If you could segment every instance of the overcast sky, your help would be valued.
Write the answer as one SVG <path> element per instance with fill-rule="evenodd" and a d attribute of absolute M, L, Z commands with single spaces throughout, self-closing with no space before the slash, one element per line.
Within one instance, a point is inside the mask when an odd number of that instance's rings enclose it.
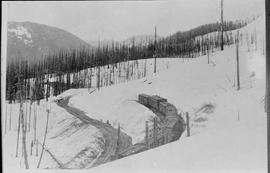
<path fill-rule="evenodd" d="M 220 0 L 187 0 L 167 1 L 163 1 L 108 1 L 102 2 L 94 1 L 66 2 L 62 1 L 56 2 L 8 2 L 8 7 L 7 11 L 8 21 L 29 21 L 57 27 L 68 31 L 76 35 L 84 40 L 96 40 L 100 37 L 101 40 L 105 39 L 109 40 L 112 39 L 119 40 L 127 38 L 134 35 L 153 34 L 155 24 L 158 30 L 158 35 L 165 36 L 173 33 L 177 31 L 183 31 L 203 24 L 220 21 Z M 264 0 L 224 0 L 224 16 L 225 20 L 245 19 L 264 12 Z"/>

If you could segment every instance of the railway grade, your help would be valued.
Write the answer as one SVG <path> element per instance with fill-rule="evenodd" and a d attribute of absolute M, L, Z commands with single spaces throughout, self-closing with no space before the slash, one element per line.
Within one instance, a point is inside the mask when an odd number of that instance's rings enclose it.
<path fill-rule="evenodd" d="M 105 146 L 104 150 L 98 158 L 92 163 L 89 161 L 87 161 L 87 155 L 84 154 L 86 153 L 81 152 L 77 154 L 74 158 L 64 165 L 68 168 L 68 165 L 73 164 L 76 160 L 76 158 L 85 157 L 84 164 L 83 162 L 84 168 L 89 168 L 97 166 L 113 160 L 113 156 L 115 156 L 117 147 L 117 129 L 113 128 L 112 126 L 97 120 L 93 119 L 89 117 L 82 111 L 76 108 L 69 106 L 68 104 L 70 97 L 66 97 L 57 101 L 58 106 L 62 107 L 63 108 L 69 113 L 81 120 L 83 123 L 90 124 L 94 126 L 100 130 L 103 135 L 105 139 Z M 126 134 L 122 132 L 120 132 L 120 143 L 119 148 L 120 152 L 125 150 L 132 145 L 131 138 Z"/>
<path fill-rule="evenodd" d="M 117 133 L 117 129 L 106 123 L 93 119 L 88 116 L 82 111 L 76 108 L 69 106 L 68 103 L 71 96 L 60 99 L 57 102 L 58 106 L 62 107 L 69 113 L 81 120 L 83 123 L 90 124 L 94 126 L 100 130 L 103 135 L 105 139 L 105 145 L 104 150 L 94 161 L 88 158 L 85 151 L 80 152 L 73 158 L 68 162 L 64 164 L 65 169 L 70 167 L 68 166 L 75 164 L 76 160 L 81 157 L 85 158 L 83 162 L 79 164 L 85 166 L 82 168 L 89 168 L 97 166 L 108 162 L 117 159 L 125 157 L 153 148 L 151 144 L 154 140 L 150 138 L 150 146 L 147 146 L 145 142 L 139 143 L 132 145 L 132 141 L 131 137 L 124 133 L 120 131 L 120 144 L 118 148 L 119 152 L 117 154 L 117 139 L 118 141 Z M 167 114 L 164 114 L 165 108 L 164 106 L 162 111 L 159 105 L 161 103 L 152 102 L 152 105 L 147 102 L 140 100 L 140 94 L 139 97 L 139 103 L 147 107 L 156 114 L 160 121 L 159 124 L 161 123 L 162 127 L 159 126 L 158 129 L 166 128 L 169 132 L 165 135 L 171 139 L 167 139 L 159 144 L 157 145 L 162 145 L 179 139 L 181 135 L 185 129 L 185 124 L 179 115 L 175 114 L 175 110 L 172 110 L 171 107 L 175 108 L 171 103 L 167 103 L 168 107 L 166 110 Z M 145 96 L 160 99 L 160 97 L 155 96 L 151 96 L 143 95 Z M 165 98 L 161 98 L 160 102 L 167 102 Z M 161 132 L 158 133 L 160 139 Z"/>

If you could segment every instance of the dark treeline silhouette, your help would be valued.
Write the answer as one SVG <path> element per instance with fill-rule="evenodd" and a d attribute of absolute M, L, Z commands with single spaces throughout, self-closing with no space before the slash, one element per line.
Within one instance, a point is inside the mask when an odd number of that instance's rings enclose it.
<path fill-rule="evenodd" d="M 128 44 L 124 42 L 121 43 L 112 41 L 110 45 L 89 49 L 82 47 L 77 50 L 60 50 L 59 52 L 51 53 L 41 60 L 31 64 L 27 61 L 21 60 L 11 62 L 7 64 L 6 83 L 6 99 L 11 103 L 16 101 L 16 94 L 19 88 L 15 86 L 18 82 L 18 78 L 14 77 L 20 74 L 24 80 L 25 92 L 26 98 L 32 101 L 39 101 L 44 98 L 47 98 L 50 93 L 46 92 L 46 86 L 53 86 L 53 95 L 57 95 L 66 90 L 72 88 L 86 87 L 88 85 L 83 81 L 78 81 L 79 76 L 73 75 L 73 82 L 71 82 L 71 74 L 87 68 L 97 68 L 98 73 L 97 78 L 98 82 L 97 87 L 99 88 L 102 81 L 100 73 L 101 66 L 107 65 L 110 70 L 110 74 L 109 78 L 111 79 L 111 70 L 114 74 L 115 69 L 119 68 L 119 62 L 134 60 L 153 58 L 154 53 L 156 57 L 177 57 L 192 58 L 206 54 L 209 49 L 213 50 L 220 47 L 220 36 L 218 32 L 220 29 L 220 24 L 218 23 L 203 25 L 185 32 L 178 32 L 170 36 L 158 40 L 156 44 L 152 41 L 150 41 L 146 44 L 141 43 L 136 45 L 134 42 Z M 224 31 L 231 31 L 229 32 L 224 32 L 224 44 L 229 45 L 234 43 L 232 32 L 232 30 L 240 28 L 246 25 L 247 22 L 238 21 L 234 22 L 224 22 Z M 125 68 L 127 76 L 128 80 L 130 75 L 134 75 L 134 70 L 137 64 L 129 64 Z M 51 83 L 45 75 L 53 76 L 57 79 Z M 217 34 L 208 34 L 213 32 L 217 32 Z M 32 84 L 30 79 L 33 79 Z"/>

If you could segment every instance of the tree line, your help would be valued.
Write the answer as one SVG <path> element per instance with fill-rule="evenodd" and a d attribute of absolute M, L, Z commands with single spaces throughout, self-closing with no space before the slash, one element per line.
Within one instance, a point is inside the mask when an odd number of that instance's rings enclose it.
<path fill-rule="evenodd" d="M 45 97 L 45 94 L 51 94 L 45 91 L 45 85 L 48 84 L 52 85 L 54 89 L 53 95 L 57 95 L 70 88 L 86 87 L 86 83 L 81 83 L 77 78 L 79 77 L 73 75 L 72 84 L 70 74 L 75 73 L 88 68 L 97 68 L 98 75 L 96 80 L 100 81 L 100 68 L 107 65 L 111 72 L 112 71 L 116 70 L 121 62 L 133 60 L 146 59 L 156 57 L 178 57 L 193 58 L 201 55 L 206 55 L 207 51 L 217 49 L 220 47 L 220 35 L 218 31 L 220 30 L 220 23 L 213 23 L 211 24 L 203 25 L 185 32 L 178 32 L 165 38 L 159 39 L 156 43 L 152 40 L 149 40 L 147 44 L 141 43 L 135 44 L 134 40 L 130 43 L 112 41 L 111 43 L 104 46 L 98 46 L 98 48 L 88 48 L 82 47 L 76 50 L 60 50 L 45 56 L 40 61 L 32 63 L 25 60 L 14 61 L 7 64 L 6 83 L 6 99 L 11 103 L 16 101 L 16 94 L 19 89 L 16 85 L 20 80 L 14 76 L 21 75 L 25 91 L 25 98 L 35 101 L 39 101 Z M 239 21 L 231 22 L 224 22 L 223 31 L 231 31 L 247 25 L 247 22 Z M 225 45 L 229 45 L 234 43 L 232 32 L 225 32 L 223 37 Z M 49 81 L 48 76 L 52 77 L 53 74 L 57 79 L 56 81 L 52 82 Z M 129 65 L 125 70 L 127 70 L 127 76 L 130 75 Z M 63 77 L 64 73 L 66 75 L 65 80 Z M 209 34 L 215 32 L 217 34 Z"/>

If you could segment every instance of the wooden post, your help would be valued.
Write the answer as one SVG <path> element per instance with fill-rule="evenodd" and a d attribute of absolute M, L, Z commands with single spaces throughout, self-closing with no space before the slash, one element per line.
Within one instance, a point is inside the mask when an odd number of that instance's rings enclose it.
<path fill-rule="evenodd" d="M 145 140 L 146 148 L 149 149 L 149 137 L 148 139 L 149 134 L 149 130 L 148 121 L 146 121 L 145 126 Z"/>
<path fill-rule="evenodd" d="M 154 131 L 153 133 L 154 145 L 152 146 L 156 147 L 157 145 L 157 119 L 158 118 L 154 117 L 154 130 L 153 128 Z"/>
<path fill-rule="evenodd" d="M 188 112 L 186 112 L 186 116 L 187 128 L 187 135 L 189 138 L 190 134 L 190 127 L 189 120 L 189 116 Z"/>

